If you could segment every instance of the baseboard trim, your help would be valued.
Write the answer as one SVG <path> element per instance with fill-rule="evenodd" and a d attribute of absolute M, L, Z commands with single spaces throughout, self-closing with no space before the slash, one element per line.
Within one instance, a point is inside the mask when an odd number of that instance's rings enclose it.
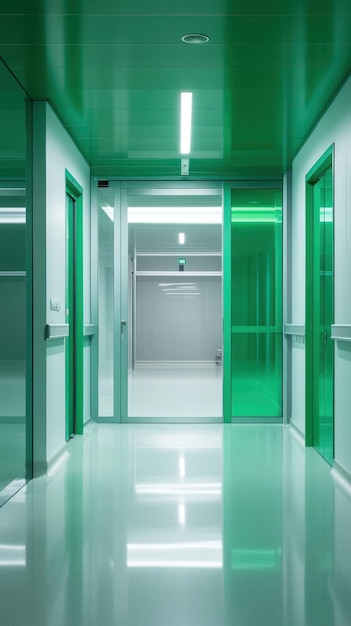
<path fill-rule="evenodd" d="M 264 425 L 274 424 L 278 425 L 282 425 L 282 421 L 283 421 L 281 417 L 268 417 L 270 416 L 264 417 L 231 417 L 231 424 L 235 425 L 236 424 L 243 425 L 247 424 Z"/>
<path fill-rule="evenodd" d="M 61 465 L 65 458 L 68 454 L 67 449 L 67 442 L 65 442 L 61 448 L 51 456 L 48 460 L 36 461 L 33 462 L 33 478 L 38 478 L 38 477 L 46 475 L 50 473 L 56 465 Z"/>
<path fill-rule="evenodd" d="M 173 417 L 169 416 L 165 417 L 142 417 L 132 416 L 128 418 L 128 424 L 142 424 L 146 425 L 153 424 L 180 424 L 184 425 L 203 424 L 223 424 L 223 417 Z"/>
<path fill-rule="evenodd" d="M 292 433 L 295 438 L 302 446 L 302 447 L 306 447 L 305 439 L 305 435 L 301 429 L 292 421 L 286 425 L 291 428 Z"/>

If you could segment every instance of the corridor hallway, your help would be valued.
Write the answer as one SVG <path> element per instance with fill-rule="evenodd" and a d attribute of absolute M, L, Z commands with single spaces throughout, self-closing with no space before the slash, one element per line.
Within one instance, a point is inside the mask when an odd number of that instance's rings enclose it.
<path fill-rule="evenodd" d="M 0 509 L 0 625 L 5 626 L 300 626 L 347 626 L 351 622 L 351 495 L 335 477 L 329 465 L 311 448 L 304 448 L 291 428 L 278 425 L 126 425 L 89 424 L 84 437 L 77 437 L 69 443 L 66 453 L 46 476 L 35 479 Z"/>

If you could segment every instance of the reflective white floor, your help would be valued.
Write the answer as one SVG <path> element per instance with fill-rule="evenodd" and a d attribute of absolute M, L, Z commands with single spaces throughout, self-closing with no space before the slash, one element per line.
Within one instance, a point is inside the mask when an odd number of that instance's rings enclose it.
<path fill-rule="evenodd" d="M 330 466 L 312 449 L 304 449 L 287 427 L 272 425 L 212 425 L 206 426 L 90 425 L 83 437 L 77 437 L 68 444 L 68 452 L 48 476 L 33 480 L 0 510 L 0 624 L 6 626 L 293 626 L 349 626 L 351 621 L 351 495 L 333 477 Z"/>
<path fill-rule="evenodd" d="M 128 383 L 128 417 L 167 418 L 197 418 L 218 417 L 222 416 L 222 367 L 214 365 L 206 367 L 197 367 L 189 365 L 181 367 L 177 366 L 169 366 L 144 368 L 136 368 L 129 374 Z"/>

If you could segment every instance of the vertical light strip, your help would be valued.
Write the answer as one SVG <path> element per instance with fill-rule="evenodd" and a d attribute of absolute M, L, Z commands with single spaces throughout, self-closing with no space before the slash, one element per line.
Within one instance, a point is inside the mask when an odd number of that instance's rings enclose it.
<path fill-rule="evenodd" d="M 181 95 L 181 145 L 180 150 L 181 154 L 190 154 L 191 138 L 192 111 L 192 92 L 182 92 Z"/>

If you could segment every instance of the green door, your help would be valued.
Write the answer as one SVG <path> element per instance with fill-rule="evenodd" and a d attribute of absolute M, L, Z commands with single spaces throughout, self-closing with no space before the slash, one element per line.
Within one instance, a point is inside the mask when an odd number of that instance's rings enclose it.
<path fill-rule="evenodd" d="M 327 160 L 322 171 L 307 179 L 307 247 L 306 342 L 306 393 L 307 443 L 311 445 L 332 465 L 334 455 L 334 350 L 331 334 L 334 313 L 333 278 L 333 188 L 332 165 Z"/>
<path fill-rule="evenodd" d="M 226 371 L 230 367 L 231 374 L 229 382 L 226 386 L 225 393 L 230 399 L 229 415 L 232 419 L 277 420 L 282 418 L 282 190 L 278 188 L 248 188 L 231 188 L 230 207 L 230 224 L 226 223 L 225 227 L 230 231 L 230 245 L 226 247 L 225 313 L 230 316 L 231 325 L 228 329 L 229 320 L 225 320 L 226 330 L 225 354 L 231 354 L 231 359 L 225 358 L 225 381 L 227 381 Z M 225 411 L 228 420 L 228 407 Z M 229 239 L 229 233 L 225 236 Z"/>

